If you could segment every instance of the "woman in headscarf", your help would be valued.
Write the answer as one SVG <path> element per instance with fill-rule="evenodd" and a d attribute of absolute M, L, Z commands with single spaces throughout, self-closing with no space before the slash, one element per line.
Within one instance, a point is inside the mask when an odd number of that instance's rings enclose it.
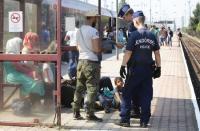
<path fill-rule="evenodd" d="M 27 66 L 27 64 L 20 62 L 15 61 L 11 62 L 7 62 L 9 61 L 5 62 L 4 61 L 5 77 L 6 81 L 9 83 L 16 84 L 20 84 L 21 86 L 21 90 L 20 88 L 21 93 L 25 96 L 32 94 L 36 94 L 40 96 L 44 96 L 45 91 L 44 90 L 44 84 L 43 82 L 38 80 L 39 81 L 34 80 L 31 76 L 27 75 L 28 74 L 33 71 L 31 67 L 30 69 L 30 66 Z M 16 37 L 15 38 L 8 40 L 6 46 L 6 53 L 9 54 L 20 54 L 20 47 L 22 43 L 22 41 L 20 38 Z"/>

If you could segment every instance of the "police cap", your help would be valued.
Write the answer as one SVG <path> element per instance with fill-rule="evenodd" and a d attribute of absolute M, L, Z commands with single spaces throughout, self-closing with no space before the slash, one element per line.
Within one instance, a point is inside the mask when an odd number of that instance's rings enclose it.
<path fill-rule="evenodd" d="M 133 13 L 133 19 L 139 17 L 144 16 L 143 12 L 141 11 L 137 11 Z"/>
<path fill-rule="evenodd" d="M 124 4 L 120 9 L 118 15 L 118 17 L 122 18 L 131 8 L 130 9 L 130 5 L 126 4 Z"/>

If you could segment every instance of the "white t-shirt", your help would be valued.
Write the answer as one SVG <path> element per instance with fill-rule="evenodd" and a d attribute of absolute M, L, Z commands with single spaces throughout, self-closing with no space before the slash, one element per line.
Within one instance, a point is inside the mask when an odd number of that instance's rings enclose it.
<path fill-rule="evenodd" d="M 44 63 L 43 66 L 43 76 L 44 82 L 47 82 L 48 84 L 49 80 L 50 79 L 51 82 L 54 83 L 54 78 L 52 70 L 49 63 Z M 47 71 L 49 76 L 48 76 L 46 76 L 44 72 Z M 47 78 L 49 77 L 49 79 Z"/>
<path fill-rule="evenodd" d="M 78 30 L 79 29 L 75 28 L 75 31 L 68 31 L 66 35 L 69 36 L 70 40 L 69 45 L 72 46 L 76 46 L 76 34 Z"/>
<path fill-rule="evenodd" d="M 83 25 L 79 30 L 78 32 L 77 30 L 77 44 L 79 44 L 79 59 L 85 59 L 94 61 L 98 61 L 97 55 L 93 52 L 92 51 L 92 39 L 96 39 L 99 38 L 99 34 L 97 30 L 94 28 L 88 25 Z M 82 36 L 80 32 L 80 30 L 82 32 Z"/>

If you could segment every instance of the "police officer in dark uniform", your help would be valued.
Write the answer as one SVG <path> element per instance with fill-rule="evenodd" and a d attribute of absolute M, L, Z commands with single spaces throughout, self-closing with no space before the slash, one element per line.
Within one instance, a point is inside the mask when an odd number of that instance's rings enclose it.
<path fill-rule="evenodd" d="M 129 8 L 131 7 L 127 4 L 124 4 L 120 9 L 118 15 L 118 17 L 126 21 L 127 22 L 129 22 L 128 27 L 128 37 L 130 37 L 130 34 L 138 29 L 134 26 L 133 19 L 132 17 L 134 12 L 132 8 Z M 140 116 L 140 110 L 138 96 L 134 96 L 132 99 L 132 104 L 131 117 L 135 118 L 139 118 Z M 131 61 L 130 60 L 127 64 L 127 68 L 128 70 L 131 64 Z"/>
<path fill-rule="evenodd" d="M 137 29 L 137 31 L 132 32 L 130 37 L 129 38 L 128 42 L 120 70 L 120 73 L 121 77 L 126 77 L 125 84 L 125 86 L 122 93 L 122 98 L 121 111 L 120 113 L 121 119 L 117 124 L 121 126 L 129 127 L 130 125 L 130 118 L 131 102 L 131 98 L 135 96 L 139 96 L 139 101 L 141 109 L 140 124 L 141 127 L 147 127 L 148 121 L 149 123 L 150 115 L 151 102 L 153 95 L 153 91 L 152 84 L 153 86 L 152 77 L 156 78 L 160 77 L 161 73 L 161 62 L 159 50 L 160 48 L 158 44 L 157 40 L 153 34 L 144 27 L 144 25 L 145 17 L 142 11 L 138 11 L 133 14 L 133 18 L 134 24 Z M 128 70 L 128 73 L 126 73 L 126 69 L 127 63 L 130 59 L 131 65 Z M 153 60 L 152 56 L 152 52 L 154 52 L 155 58 L 156 67 L 154 68 Z"/>

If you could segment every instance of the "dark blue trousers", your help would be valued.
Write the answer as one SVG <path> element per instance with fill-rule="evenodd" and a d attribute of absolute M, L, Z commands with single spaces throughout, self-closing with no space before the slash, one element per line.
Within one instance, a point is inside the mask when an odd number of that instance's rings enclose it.
<path fill-rule="evenodd" d="M 151 114 L 150 113 L 151 102 L 153 95 L 153 91 L 152 84 L 153 84 L 151 75 L 134 75 L 126 79 L 124 88 L 122 91 L 122 100 L 120 116 L 121 116 L 121 121 L 130 123 L 130 119 L 131 103 L 132 98 L 137 97 L 138 97 L 140 108 L 141 106 L 141 115 L 140 122 L 143 122 L 148 123 Z"/>

